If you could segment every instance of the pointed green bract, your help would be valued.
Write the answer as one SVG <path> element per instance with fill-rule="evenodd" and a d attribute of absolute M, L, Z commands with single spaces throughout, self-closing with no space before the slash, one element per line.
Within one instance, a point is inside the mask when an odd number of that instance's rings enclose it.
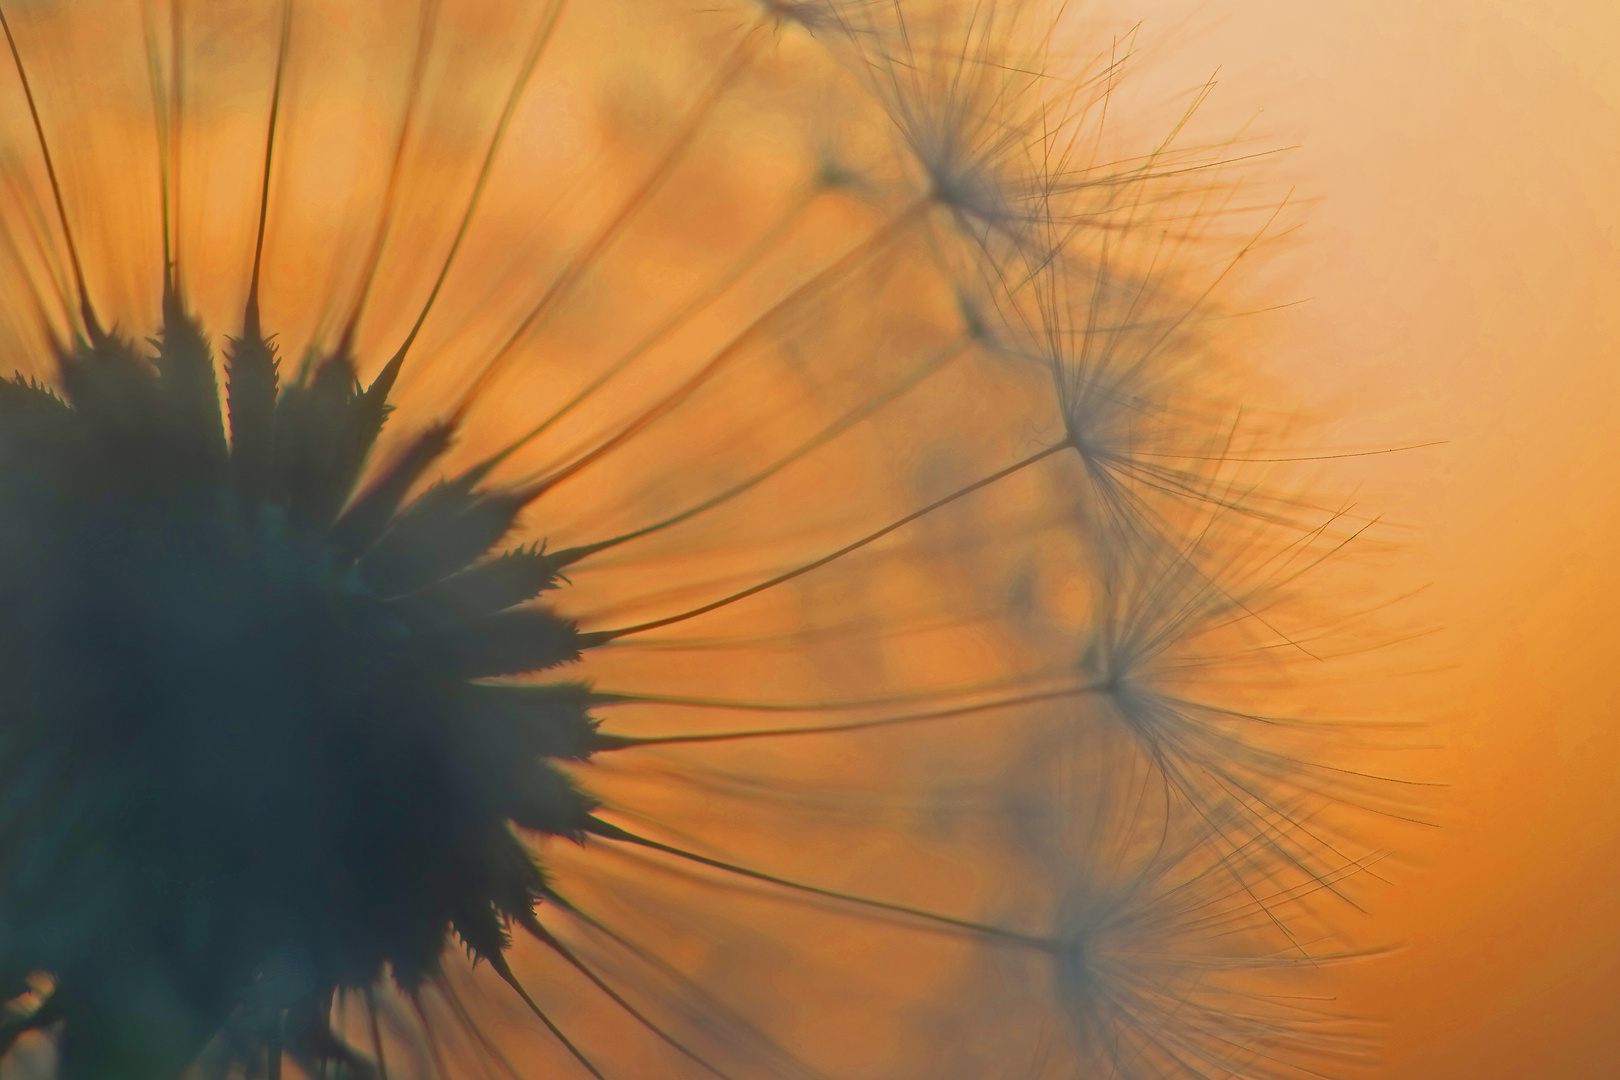
<path fill-rule="evenodd" d="M 164 298 L 164 325 L 154 358 L 159 384 L 176 438 L 186 443 L 195 466 L 215 479 L 222 478 L 227 468 L 228 451 L 221 417 L 217 383 L 210 349 L 199 323 L 186 312 L 178 295 L 170 287 Z"/>
<path fill-rule="evenodd" d="M 370 587 L 385 596 L 398 596 L 432 585 L 464 569 L 510 531 L 518 514 L 534 497 L 524 492 L 484 492 L 460 478 L 435 485 L 404 509 L 374 547 L 359 559 L 359 571 Z"/>
<path fill-rule="evenodd" d="M 271 463 L 274 450 L 275 419 L 279 364 L 273 342 L 260 336 L 255 327 L 240 338 L 231 340 L 227 355 L 227 401 L 231 433 L 232 467 L 236 485 L 247 497 L 261 497 L 269 490 Z"/>
<path fill-rule="evenodd" d="M 359 555 L 369 548 L 382 534 L 404 501 L 409 490 L 448 447 L 454 428 L 448 424 L 436 424 L 427 428 L 409 442 L 401 453 L 351 503 L 336 523 L 331 535 L 333 545 L 347 555 Z"/>

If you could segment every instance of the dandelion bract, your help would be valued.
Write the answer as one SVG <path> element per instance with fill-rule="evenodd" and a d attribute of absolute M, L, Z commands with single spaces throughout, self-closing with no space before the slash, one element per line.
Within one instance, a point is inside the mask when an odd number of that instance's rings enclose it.
<path fill-rule="evenodd" d="M 12 77 L 0 87 L 0 332 L 14 376 L 0 386 L 0 662 L 9 692 L 0 727 L 0 947 L 6 1070 L 67 1078 L 217 1076 L 1321 1076 L 1363 1051 L 1361 1035 L 1304 989 L 1344 954 L 1320 908 L 1377 860 L 1357 816 L 1393 805 L 1332 728 L 1292 713 L 1300 683 L 1247 676 L 1325 659 L 1307 586 L 1369 523 L 1254 455 L 1274 431 L 1255 421 L 1219 289 L 1273 225 L 1235 195 L 1256 150 L 1118 116 L 1134 38 L 1033 5 L 947 2 L 659 3 L 90 0 L 4 5 Z"/>

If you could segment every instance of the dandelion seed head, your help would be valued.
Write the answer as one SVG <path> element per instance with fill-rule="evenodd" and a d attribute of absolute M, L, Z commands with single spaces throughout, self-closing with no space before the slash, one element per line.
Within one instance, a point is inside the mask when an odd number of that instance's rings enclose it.
<path fill-rule="evenodd" d="M 8 1068 L 54 1046 L 47 1076 L 382 1076 L 730 1076 L 932 1075 L 898 1035 L 910 1010 L 975 965 L 1014 957 L 1052 993 L 1002 1034 L 1066 1015 L 1088 1075 L 1178 1076 L 1143 1031 L 1185 1031 L 1184 1013 L 1253 1056 L 1276 1040 L 1200 989 L 1269 956 L 1240 902 L 1241 943 L 1211 945 L 1212 892 L 1274 880 L 1292 848 L 1268 835 L 1295 788 L 1259 812 L 1208 778 L 1223 767 L 1283 788 L 1294 766 L 1184 686 L 1215 666 L 1195 650 L 1277 576 L 1200 541 L 1211 514 L 1255 509 L 1196 461 L 1220 411 L 1182 392 L 1202 356 L 1182 317 L 1202 305 L 1139 239 L 1164 207 L 1149 160 L 1096 150 L 1114 62 L 1057 75 L 1033 5 L 872 0 L 728 0 L 715 9 L 489 1 L 394 8 L 339 0 L 146 5 L 7 7 L 21 30 L 0 151 L 0 333 L 18 376 L 0 385 L 0 667 L 15 702 L 0 730 L 0 1050 Z M 1010 566 L 1066 576 L 1062 649 L 1036 648 L 999 587 Z M 1105 808 L 1130 821 L 1129 837 L 1098 846 L 1075 839 Z M 1047 737 L 1049 712 L 1091 741 L 1085 766 Z M 991 1017 L 1015 1004 L 986 992 L 984 981 L 949 1002 Z M 980 887 L 997 879 L 1017 895 L 981 911 Z M 1036 757 L 1062 797 L 1017 772 Z"/>
<path fill-rule="evenodd" d="M 1054 89 L 1046 85 L 1015 5 L 989 4 L 958 10 L 948 5 L 897 7 L 882 22 L 869 16 L 862 22 L 878 44 L 863 57 L 865 79 L 886 105 L 901 152 L 918 176 L 923 194 L 960 237 L 954 241 L 1000 259 L 1033 254 L 1053 216 L 1063 211 L 1045 198 L 1033 162 L 1041 160 L 1050 131 L 1041 131 L 1042 121 L 1050 116 Z"/>
<path fill-rule="evenodd" d="M 1106 985 L 1109 978 L 1108 940 L 1110 905 L 1090 890 L 1074 889 L 1065 900 L 1065 908 L 1056 922 L 1060 931 L 1053 944 L 1053 959 L 1059 996 L 1072 1013 L 1081 1016 L 1096 1016 L 1098 1002 L 1107 991 Z"/>
<path fill-rule="evenodd" d="M 1198 846 L 1166 848 L 1128 875 L 1107 880 L 1071 880 L 1060 903 L 1052 961 L 1054 994 L 1065 1018 L 1079 1075 L 1095 1072 L 1127 1078 L 1174 1077 L 1193 1080 L 1235 1073 L 1270 1078 L 1308 1075 L 1358 1052 L 1364 1043 L 1353 1025 L 1327 1024 L 1303 1038 L 1287 1002 L 1245 988 L 1261 981 L 1285 988 L 1328 959 L 1300 949 L 1290 956 L 1285 942 L 1265 942 L 1265 912 L 1248 898 L 1223 895 L 1220 877 L 1199 866 Z"/>
<path fill-rule="evenodd" d="M 848 0 L 755 0 L 768 16 L 780 25 L 794 25 L 814 34 L 835 31 L 847 34 L 854 30 L 853 13 L 871 6 L 871 2 L 852 2 Z"/>
<path fill-rule="evenodd" d="M 1155 741 L 1155 733 L 1161 725 L 1154 719 L 1162 716 L 1162 705 L 1141 680 L 1143 673 L 1134 661 L 1140 659 L 1121 649 L 1111 648 L 1094 640 L 1084 650 L 1077 665 L 1077 672 L 1108 704 L 1114 712 L 1131 730 L 1150 743 Z"/>

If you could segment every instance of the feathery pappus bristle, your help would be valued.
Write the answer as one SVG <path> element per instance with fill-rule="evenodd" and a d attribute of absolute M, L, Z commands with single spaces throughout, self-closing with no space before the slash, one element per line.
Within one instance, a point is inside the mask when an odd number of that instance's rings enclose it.
<path fill-rule="evenodd" d="M 0 343 L 17 375 L 0 384 L 0 663 L 10 699 L 0 720 L 0 1068 L 55 1077 L 942 1076 L 929 1016 L 1002 1017 L 1015 1000 L 974 979 L 990 964 L 1044 971 L 1044 1012 L 1067 1017 L 1068 1075 L 1281 1077 L 1360 1046 L 1312 1013 L 1270 1005 L 1271 978 L 1312 973 L 1332 954 L 1312 899 L 1374 863 L 1346 806 L 1383 784 L 1303 722 L 1281 740 L 1250 736 L 1277 716 L 1188 689 L 1271 649 L 1242 635 L 1256 624 L 1314 657 L 1267 605 L 1363 531 L 1361 518 L 1243 471 L 1266 434 L 1232 420 L 1236 381 L 1207 362 L 1215 290 L 1271 225 L 1229 249 L 1214 220 L 1242 231 L 1255 213 L 1227 202 L 1242 154 L 1149 129 L 1134 148 L 1111 98 L 1128 73 L 1129 33 L 1080 46 L 1042 6 L 1008 1 L 648 3 L 91 0 L 0 5 L 15 81 L 0 88 Z M 1008 1024 L 1004 1066 L 1028 1059 L 1029 1024 Z M 1056 576 L 1068 600 L 1032 594 Z"/>

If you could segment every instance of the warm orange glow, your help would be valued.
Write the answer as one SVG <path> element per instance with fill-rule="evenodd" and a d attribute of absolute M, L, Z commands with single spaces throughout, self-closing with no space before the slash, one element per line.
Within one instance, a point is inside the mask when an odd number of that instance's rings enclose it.
<path fill-rule="evenodd" d="M 591 632 L 655 625 L 562 670 L 624 697 L 598 710 L 612 735 L 703 734 L 1013 697 L 1021 708 L 838 738 L 645 747 L 568 766 L 623 825 L 737 864 L 943 917 L 810 898 L 593 840 L 537 839 L 560 893 L 634 937 L 633 949 L 547 907 L 548 929 L 600 955 L 626 988 L 764 1074 L 771 1056 L 711 1020 L 696 983 L 829 1077 L 956 1076 L 1066 1080 L 1088 1048 L 1038 1073 L 1032 1048 L 1063 1044 L 1072 1000 L 1053 997 L 1069 896 L 1092 869 L 1063 846 L 1077 835 L 1141 874 L 1119 891 L 1130 914 L 1154 885 L 1194 899 L 1126 929 L 1193 952 L 1165 962 L 1177 1009 L 1232 975 L 1259 1000 L 1251 1062 L 1295 1032 L 1292 1002 L 1316 993 L 1346 1039 L 1259 1076 L 1325 1075 L 1412 1080 L 1584 1080 L 1620 1070 L 1620 654 L 1616 427 L 1620 421 L 1620 14 L 1523 0 L 1302 4 L 1285 0 L 1124 0 L 1029 50 L 1064 76 L 1137 52 L 1114 94 L 924 52 L 941 83 L 1008 80 L 970 103 L 1023 137 L 1049 123 L 1074 143 L 1029 136 L 1025 181 L 1113 160 L 1140 161 L 1218 67 L 1220 81 L 1135 198 L 1065 192 L 1074 261 L 991 262 L 893 131 L 883 94 L 801 28 L 776 26 L 751 4 L 574 5 L 516 117 L 457 264 L 404 372 L 379 458 L 428 420 L 467 408 L 450 473 L 509 443 L 588 387 L 492 475 L 509 484 L 559 477 L 512 538 L 569 549 L 702 509 L 571 567 L 556 609 Z M 310 0 L 299 5 L 265 251 L 264 308 L 289 384 L 304 352 L 329 348 L 363 274 L 418 24 L 390 8 Z M 88 0 L 21 18 L 96 303 L 123 335 L 151 333 L 162 279 L 158 149 L 138 4 Z M 445 4 L 381 270 L 355 345 L 367 379 L 406 335 L 451 240 L 540 4 Z M 195 20 L 175 256 L 217 349 L 241 325 L 279 4 L 225 5 Z M 58 234 L 16 86 L 0 75 L 0 207 L 7 227 L 0 337 L 29 374 L 50 374 L 45 330 L 71 326 Z M 1156 377 L 1105 383 L 1097 439 L 1116 438 L 1149 514 L 1100 499 L 1048 368 L 1040 285 L 1109 326 L 1061 327 Z M 674 1055 L 548 949 L 525 938 L 512 967 L 562 1025 L 629 1078 Z M 1178 679 L 1213 698 L 1189 739 L 1231 773 L 1154 773 L 1180 748 L 1122 719 L 1130 693 Z M 487 966 L 451 975 L 513 1058 L 538 1069 L 575 1066 Z M 710 612 L 702 605 L 781 574 L 1023 457 L 1041 464 L 814 573 Z M 1161 670 L 1106 669 L 1108 621 L 1135 601 L 1166 643 Z M 1104 521 L 1111 510 L 1151 537 L 1138 564 Z M 363 1044 L 370 1016 L 351 997 L 332 1022 Z M 409 1016 L 387 1035 L 426 1074 Z M 735 703 L 878 702 L 747 713 Z M 1184 441 L 1153 445 L 1156 406 Z M 1016 695 L 1066 685 L 1061 708 Z M 1096 36 L 1142 16 L 1136 37 Z"/>
<path fill-rule="evenodd" d="M 1260 3 L 1133 3 L 1151 26 L 1189 19 L 1167 50 L 1186 78 L 1220 67 L 1220 88 L 1210 107 L 1225 120 L 1254 115 L 1253 131 L 1299 146 L 1279 166 L 1305 207 L 1298 246 L 1275 264 L 1302 306 L 1272 318 L 1280 336 L 1274 360 L 1331 414 L 1344 442 L 1394 445 L 1445 438 L 1447 446 L 1389 458 L 1373 467 L 1379 493 L 1399 496 L 1390 518 L 1410 524 L 1431 593 L 1412 602 L 1445 627 L 1436 640 L 1404 652 L 1445 669 L 1429 678 L 1424 707 L 1443 719 L 1445 796 L 1437 833 L 1417 845 L 1395 888 L 1376 893 L 1363 936 L 1403 944 L 1397 952 L 1356 969 L 1347 1007 L 1387 1022 L 1386 1065 L 1369 1074 L 1409 1080 L 1581 1079 L 1620 1073 L 1620 795 L 1620 634 L 1612 614 L 1620 602 L 1620 454 L 1616 453 L 1620 416 L 1620 72 L 1613 60 L 1620 10 L 1605 2 Z"/>

